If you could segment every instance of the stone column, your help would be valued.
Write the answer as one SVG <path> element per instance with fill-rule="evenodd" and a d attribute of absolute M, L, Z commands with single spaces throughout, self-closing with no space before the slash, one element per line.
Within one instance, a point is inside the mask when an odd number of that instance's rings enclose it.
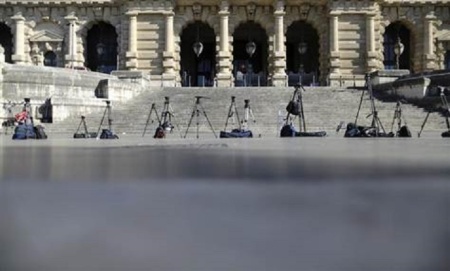
<path fill-rule="evenodd" d="M 229 6 L 227 1 L 222 1 L 219 13 L 220 19 L 220 46 L 218 54 L 218 65 L 217 82 L 217 86 L 222 87 L 228 87 L 232 85 L 233 79 L 231 64 L 231 55 L 229 47 Z"/>
<path fill-rule="evenodd" d="M 126 68 L 129 70 L 137 70 L 138 65 L 137 60 L 137 17 L 138 13 L 136 12 L 127 12 L 126 15 L 129 16 L 129 29 L 128 46 L 128 50 L 126 53 Z"/>
<path fill-rule="evenodd" d="M 15 53 L 12 57 L 12 60 L 17 64 L 24 64 L 26 61 L 24 49 L 25 49 L 25 36 L 24 29 L 25 27 L 24 22 L 25 18 L 23 17 L 21 13 L 18 13 L 12 17 L 10 18 L 15 21 L 15 38 L 14 43 L 15 41 L 15 47 L 14 49 Z"/>
<path fill-rule="evenodd" d="M 366 39 L 367 49 L 366 47 L 367 53 L 367 72 L 371 72 L 376 70 L 377 68 L 377 57 L 375 43 L 375 14 L 371 13 L 370 13 L 366 15 Z"/>
<path fill-rule="evenodd" d="M 76 36 L 77 28 L 77 17 L 76 17 L 72 14 L 67 16 L 64 18 L 68 21 L 69 27 L 69 36 L 68 53 L 65 57 L 66 63 L 67 66 L 72 67 L 81 66 L 83 65 L 79 64 L 77 48 L 77 34 Z"/>
<path fill-rule="evenodd" d="M 165 36 L 165 50 L 163 53 L 163 64 L 164 72 L 162 76 L 163 83 L 162 81 L 163 86 L 175 86 L 176 84 L 175 62 L 174 59 L 174 13 L 169 11 L 165 18 L 165 29 L 166 27 Z"/>
<path fill-rule="evenodd" d="M 423 70 L 425 71 L 429 70 L 433 70 L 437 68 L 436 61 L 435 63 L 436 57 L 434 51 L 434 36 L 433 34 L 434 24 L 436 20 L 436 15 L 435 17 L 434 13 L 428 13 L 424 19 L 424 27 L 423 48 L 424 48 L 423 55 Z"/>
<path fill-rule="evenodd" d="M 332 12 L 330 14 L 330 72 L 329 76 L 330 80 L 330 85 L 335 86 L 339 86 L 341 77 L 340 72 L 340 63 L 339 40 L 339 22 L 338 17 L 340 13 Z"/>
<path fill-rule="evenodd" d="M 278 1 L 277 4 L 276 9 L 274 13 L 275 19 L 275 36 L 274 60 L 273 66 L 274 68 L 274 72 L 272 76 L 272 86 L 285 86 L 287 82 L 286 81 L 286 71 L 285 73 L 286 65 L 286 55 L 284 43 L 284 36 L 285 38 L 284 29 L 284 17 L 285 13 L 284 8 L 284 1 Z"/>

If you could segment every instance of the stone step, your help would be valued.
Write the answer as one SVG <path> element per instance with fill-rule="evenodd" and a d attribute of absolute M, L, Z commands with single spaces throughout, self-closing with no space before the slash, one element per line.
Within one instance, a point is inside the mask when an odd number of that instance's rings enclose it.
<path fill-rule="evenodd" d="M 201 101 L 200 113 L 205 112 L 214 129 L 217 133 L 224 128 L 231 101 L 231 96 L 235 96 L 238 113 L 242 118 L 244 111 L 244 99 L 249 99 L 251 108 L 256 121 L 250 123 L 250 128 L 263 136 L 276 136 L 286 116 L 285 108 L 293 93 L 293 88 L 288 88 L 263 87 L 261 88 L 168 88 L 154 89 L 142 93 L 129 102 L 122 104 L 112 104 L 112 110 L 113 128 L 116 133 L 139 134 L 143 133 L 152 103 L 154 103 L 158 113 L 161 114 L 164 102 L 164 97 L 169 97 L 171 109 L 174 114 L 173 122 L 181 132 L 185 133 L 195 105 L 195 96 L 206 96 Z M 306 87 L 302 94 L 307 130 L 311 131 L 322 130 L 333 133 L 340 122 L 354 122 L 362 94 L 361 90 L 353 89 L 343 89 L 327 87 Z M 424 110 L 410 104 L 402 104 L 403 115 L 411 130 L 419 131 L 426 114 Z M 375 100 L 377 111 L 385 129 L 390 131 L 394 114 L 396 103 Z M 46 125 L 48 133 L 74 133 L 81 119 L 73 118 L 68 118 L 64 122 Z M 366 118 L 371 112 L 371 104 L 366 94 L 362 101 L 358 122 L 362 125 L 370 125 L 371 117 Z M 445 130 L 444 118 L 436 113 L 431 113 L 425 130 L 434 131 Z M 86 120 L 90 130 L 97 131 L 104 111 L 86 115 Z M 201 113 L 199 121 L 200 132 L 204 134 L 212 134 L 206 119 Z M 196 118 L 193 118 L 189 131 L 195 133 L 196 127 Z M 149 123 L 147 129 L 153 133 L 157 122 Z M 234 128 L 230 124 L 228 128 Z M 156 120 L 156 115 L 152 118 Z"/>

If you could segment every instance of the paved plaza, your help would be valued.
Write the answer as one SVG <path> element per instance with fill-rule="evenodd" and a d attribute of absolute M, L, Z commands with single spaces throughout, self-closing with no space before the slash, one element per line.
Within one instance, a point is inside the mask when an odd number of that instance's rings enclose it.
<path fill-rule="evenodd" d="M 154 140 L 150 135 L 145 137 L 121 135 L 119 140 L 73 139 L 60 135 L 44 140 L 12 141 L 9 136 L 0 135 L 0 270 L 186 270 L 190 271 L 217 270 L 316 270 L 320 271 L 337 270 L 449 270 L 450 232 L 450 175 L 449 158 L 450 140 L 441 138 L 439 134 L 426 134 L 421 138 L 384 138 L 347 139 L 338 134 L 323 138 L 177 139 Z"/>

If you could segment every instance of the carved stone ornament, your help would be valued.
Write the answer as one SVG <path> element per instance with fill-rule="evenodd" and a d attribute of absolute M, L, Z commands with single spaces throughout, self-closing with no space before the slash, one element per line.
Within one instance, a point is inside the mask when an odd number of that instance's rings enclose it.
<path fill-rule="evenodd" d="M 193 7 L 192 5 L 192 10 L 194 17 L 195 20 L 197 21 L 201 20 L 202 8 L 201 4 L 197 3 L 194 3 Z"/>
<path fill-rule="evenodd" d="M 311 8 L 310 4 L 304 4 L 300 6 L 300 19 L 303 20 L 307 20 L 309 13 L 311 9 Z"/>
<path fill-rule="evenodd" d="M 256 9 L 256 4 L 253 2 L 250 3 L 246 6 L 247 18 L 249 21 L 254 21 L 255 17 Z"/>

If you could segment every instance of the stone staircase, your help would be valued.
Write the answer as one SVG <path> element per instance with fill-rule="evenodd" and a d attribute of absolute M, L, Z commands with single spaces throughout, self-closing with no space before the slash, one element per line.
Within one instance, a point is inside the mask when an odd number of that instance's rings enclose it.
<path fill-rule="evenodd" d="M 163 106 L 165 96 L 169 97 L 174 116 L 172 123 L 175 127 L 174 131 L 167 137 L 177 137 L 184 136 L 193 110 L 196 96 L 206 96 L 202 101 L 202 105 L 217 135 L 224 128 L 232 96 L 236 96 L 236 105 L 241 119 L 244 112 L 244 99 L 249 99 L 255 122 L 250 118 L 250 127 L 255 137 L 278 137 L 280 128 L 286 115 L 286 106 L 293 94 L 294 88 L 263 87 L 259 88 L 151 88 L 137 96 L 131 101 L 124 104 L 112 104 L 113 131 L 119 135 L 126 134 L 142 135 L 153 102 L 160 116 Z M 336 135 L 336 127 L 341 121 L 348 122 L 354 122 L 361 96 L 361 90 L 355 89 L 345 89 L 326 87 L 305 87 L 303 94 L 304 111 L 307 131 L 325 131 L 330 135 Z M 410 104 L 402 104 L 402 111 L 413 136 L 417 136 L 426 114 L 424 110 Z M 73 134 L 80 122 L 79 118 L 71 117 L 61 123 L 45 124 L 46 129 L 48 134 Z M 391 127 L 396 103 L 377 100 L 375 102 L 379 116 L 387 132 L 391 131 Z M 437 113 L 431 113 L 423 134 L 434 132 L 441 132 L 446 129 L 444 118 Z M 357 124 L 364 125 L 369 125 L 372 117 L 367 117 L 370 113 L 370 101 L 367 92 L 364 97 Z M 96 132 L 106 107 L 86 116 L 86 121 L 90 132 Z M 199 122 L 200 138 L 214 136 L 205 118 L 201 113 Z M 157 125 L 156 116 L 152 114 L 155 121 L 148 124 L 146 136 L 152 137 Z M 196 136 L 196 118 L 194 117 L 186 137 L 191 138 Z M 236 126 L 232 124 L 230 120 L 227 131 Z M 298 121 L 294 119 L 294 124 L 298 130 Z M 106 128 L 107 120 L 105 119 L 103 127 Z"/>

